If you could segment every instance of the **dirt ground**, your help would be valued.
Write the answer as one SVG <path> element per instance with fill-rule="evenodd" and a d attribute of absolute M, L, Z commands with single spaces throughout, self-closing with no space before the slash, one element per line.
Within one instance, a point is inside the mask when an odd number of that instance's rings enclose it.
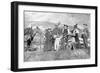
<path fill-rule="evenodd" d="M 87 49 L 79 49 L 71 50 L 65 49 L 67 50 L 52 51 L 44 51 L 46 52 L 42 51 L 25 51 L 24 54 L 24 62 L 37 61 L 44 61 L 57 60 L 67 60 L 80 59 L 89 59 L 90 57 L 89 50 Z"/>

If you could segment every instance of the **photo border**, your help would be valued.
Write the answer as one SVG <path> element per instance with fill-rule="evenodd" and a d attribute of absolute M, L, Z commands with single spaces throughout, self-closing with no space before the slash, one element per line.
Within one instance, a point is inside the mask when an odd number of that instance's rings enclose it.
<path fill-rule="evenodd" d="M 11 71 L 16 71 L 14 72 L 21 71 L 26 71 L 41 70 L 45 70 L 58 69 L 73 68 L 89 67 L 96 67 L 97 65 L 97 56 L 98 58 L 97 53 L 97 45 L 98 47 L 97 39 L 98 41 L 97 32 L 98 34 L 97 27 L 97 6 L 90 6 L 78 5 L 74 5 L 62 4 L 58 4 L 44 3 L 29 2 L 25 2 L 13 1 L 15 2 L 11 2 Z M 95 64 L 90 64 L 82 65 L 78 65 L 64 66 L 58 66 L 46 67 L 32 68 L 18 68 L 18 6 L 21 5 L 28 5 L 37 6 L 41 6 L 56 7 L 60 7 L 67 8 L 65 7 L 70 8 L 75 8 L 90 9 L 94 9 L 95 11 Z"/>

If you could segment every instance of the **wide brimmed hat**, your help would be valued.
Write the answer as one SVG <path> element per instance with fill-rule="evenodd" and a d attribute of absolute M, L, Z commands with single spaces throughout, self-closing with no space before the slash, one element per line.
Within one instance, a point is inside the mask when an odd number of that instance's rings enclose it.
<path fill-rule="evenodd" d="M 69 26 L 64 24 L 64 26 L 68 27 Z"/>

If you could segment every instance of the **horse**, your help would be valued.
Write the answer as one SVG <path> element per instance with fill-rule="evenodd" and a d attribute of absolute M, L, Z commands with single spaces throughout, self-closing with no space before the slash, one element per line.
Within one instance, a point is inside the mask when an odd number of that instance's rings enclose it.
<path fill-rule="evenodd" d="M 31 43 L 34 38 L 34 36 L 37 34 L 35 33 L 36 34 L 31 34 L 29 39 L 27 39 L 27 46 L 30 47 Z"/>

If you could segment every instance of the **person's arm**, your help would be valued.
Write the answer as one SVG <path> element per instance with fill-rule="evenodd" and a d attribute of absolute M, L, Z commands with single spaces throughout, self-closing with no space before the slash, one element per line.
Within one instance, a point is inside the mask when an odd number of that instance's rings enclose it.
<path fill-rule="evenodd" d="M 62 32 L 64 35 L 64 29 L 63 27 Z"/>

